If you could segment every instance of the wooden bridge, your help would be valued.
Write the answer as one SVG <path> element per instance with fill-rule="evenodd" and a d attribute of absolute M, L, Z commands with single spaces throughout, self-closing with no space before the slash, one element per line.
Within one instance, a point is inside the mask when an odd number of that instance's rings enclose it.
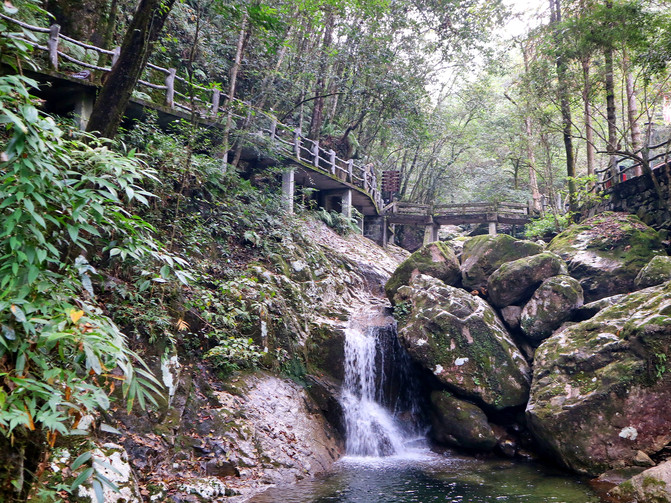
<path fill-rule="evenodd" d="M 195 118 L 203 126 L 225 130 L 224 124 L 230 119 L 236 132 L 243 131 L 247 142 L 268 147 L 289 167 L 282 177 L 283 203 L 288 211 L 293 211 L 295 184 L 319 190 L 321 206 L 327 209 L 338 209 L 350 218 L 355 207 L 363 216 L 362 227 L 365 235 L 383 244 L 387 243 L 388 225 L 401 224 L 426 226 L 425 239 L 437 240 L 437 228 L 443 224 L 490 223 L 490 233 L 496 233 L 496 223 L 523 224 L 530 220 L 527 205 L 478 203 L 463 205 L 422 205 L 396 202 L 384 207 L 373 165 L 342 159 L 331 149 L 325 149 L 316 141 L 304 137 L 299 129 L 279 122 L 275 116 L 238 99 L 232 99 L 220 91 L 221 85 L 202 86 L 177 75 L 176 69 L 147 64 L 142 78 L 138 82 L 137 91 L 146 92 L 143 97 L 133 97 L 126 111 L 128 118 L 143 118 L 149 109 L 155 111 L 162 126 L 178 120 Z M 19 39 L 45 55 L 48 68 L 30 74 L 36 81 L 49 84 L 41 87 L 38 94 L 46 100 L 49 111 L 61 114 L 73 111 L 79 127 L 85 130 L 100 84 L 100 78 L 111 69 L 119 56 L 119 48 L 107 50 L 62 35 L 58 24 L 47 27 L 34 26 L 0 14 L 0 18 L 14 24 L 22 30 L 8 35 Z M 64 71 L 64 63 L 76 71 Z"/>

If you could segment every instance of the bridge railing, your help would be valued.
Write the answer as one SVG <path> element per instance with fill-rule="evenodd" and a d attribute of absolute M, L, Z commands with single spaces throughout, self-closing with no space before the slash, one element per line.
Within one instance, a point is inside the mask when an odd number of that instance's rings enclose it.
<path fill-rule="evenodd" d="M 404 202 L 393 202 L 384 208 L 385 213 L 390 213 L 400 215 L 428 215 L 437 217 L 444 216 L 473 215 L 473 214 L 494 213 L 501 215 L 518 216 L 526 216 L 530 214 L 529 205 L 522 203 L 510 203 L 506 202 L 490 203 L 442 204 L 435 205 Z"/>
<path fill-rule="evenodd" d="M 242 128 L 250 141 L 262 138 L 269 140 L 278 151 L 299 161 L 303 164 L 361 189 L 369 195 L 378 208 L 382 208 L 383 201 L 378 188 L 377 176 L 371 164 L 357 164 L 352 159 L 346 160 L 340 158 L 333 149 L 324 149 L 319 142 L 303 137 L 299 129 L 280 123 L 274 115 L 253 108 L 252 104 L 236 99 L 232 100 L 220 90 L 221 84 L 203 86 L 178 75 L 176 69 L 163 67 L 148 63 L 145 69 L 146 79 L 139 79 L 138 84 L 153 91 L 162 91 L 165 106 L 188 113 L 196 113 L 203 120 L 221 120 L 230 116 L 235 122 L 237 135 Z M 36 26 L 0 14 L 1 18 L 37 35 L 29 37 L 16 34 L 10 35 L 38 50 L 48 53 L 49 65 L 53 71 L 63 73 L 58 67 L 63 60 L 76 66 L 99 72 L 109 72 L 118 59 L 121 48 L 108 50 L 78 41 L 60 33 L 60 26 L 55 24 L 48 28 Z M 66 42 L 87 51 L 92 51 L 99 56 L 98 62 L 108 56 L 111 66 L 103 66 L 78 59 L 65 51 L 62 42 Z M 152 76 L 156 74 L 164 76 L 161 83 L 152 82 Z"/>

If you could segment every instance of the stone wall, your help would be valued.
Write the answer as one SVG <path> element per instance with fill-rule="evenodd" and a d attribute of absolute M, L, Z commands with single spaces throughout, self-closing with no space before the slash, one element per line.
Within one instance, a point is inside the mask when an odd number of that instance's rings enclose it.
<path fill-rule="evenodd" d="M 666 200 L 660 203 L 652 181 L 648 176 L 635 177 L 620 183 L 607 190 L 605 194 L 607 198 L 603 201 L 583 212 L 584 217 L 589 217 L 607 211 L 614 211 L 635 214 L 647 224 L 659 230 L 671 231 L 671 212 L 669 208 L 671 204 L 671 199 L 669 193 L 668 173 L 663 169 L 655 169 L 654 172 L 660 184 Z"/>

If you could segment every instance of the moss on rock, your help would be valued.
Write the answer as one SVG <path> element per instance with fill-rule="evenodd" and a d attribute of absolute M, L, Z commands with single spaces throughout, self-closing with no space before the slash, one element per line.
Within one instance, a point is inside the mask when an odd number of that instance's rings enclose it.
<path fill-rule="evenodd" d="M 385 291 L 388 298 L 392 301 L 399 287 L 407 285 L 413 276 L 424 274 L 437 278 L 450 285 L 455 285 L 459 280 L 461 275 L 459 263 L 452 248 L 443 242 L 434 242 L 424 246 L 415 252 L 403 262 L 399 266 L 394 272 L 385 285 Z"/>
<path fill-rule="evenodd" d="M 635 285 L 639 288 L 646 288 L 652 286 L 658 285 L 671 280 L 671 257 L 658 255 L 652 258 L 648 264 L 643 267 L 635 279 Z"/>
<path fill-rule="evenodd" d="M 541 253 L 544 247 L 531 241 L 517 240 L 508 235 L 502 234 L 494 236 L 489 235 L 477 236 L 465 242 L 461 257 L 462 264 L 461 269 L 463 286 L 468 289 L 481 289 L 487 286 L 487 281 L 490 275 L 506 262 L 510 262 L 525 257 Z"/>
<path fill-rule="evenodd" d="M 431 416 L 432 428 L 431 435 L 437 442 L 456 447 L 488 451 L 493 449 L 497 443 L 497 439 L 493 430 L 489 423 L 485 414 L 480 408 L 473 404 L 454 397 L 451 393 L 444 391 L 433 391 L 430 398 L 432 406 Z"/>
<path fill-rule="evenodd" d="M 627 293 L 636 289 L 634 281 L 641 269 L 656 255 L 666 255 L 658 233 L 635 216 L 627 214 L 607 212 L 591 218 L 581 223 L 570 227 L 555 237 L 548 246 L 548 250 L 558 254 L 567 261 L 569 274 L 580 281 L 584 291 L 586 301 L 589 302 L 620 293 Z"/>

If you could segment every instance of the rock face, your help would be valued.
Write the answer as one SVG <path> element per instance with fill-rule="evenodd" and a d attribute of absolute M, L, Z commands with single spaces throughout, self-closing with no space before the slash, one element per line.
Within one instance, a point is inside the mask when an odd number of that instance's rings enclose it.
<path fill-rule="evenodd" d="M 431 420 L 432 424 L 432 436 L 440 443 L 462 448 L 482 450 L 491 450 L 497 445 L 497 439 L 494 432 L 488 422 L 487 417 L 483 411 L 473 404 L 459 399 L 444 391 L 434 391 L 431 395 L 431 401 L 433 408 Z"/>
<path fill-rule="evenodd" d="M 558 254 L 567 261 L 569 274 L 580 281 L 584 291 L 585 300 L 589 302 L 620 293 L 626 293 L 636 290 L 634 280 L 641 269 L 656 255 L 666 255 L 657 232 L 643 223 L 636 216 L 620 213 L 605 213 L 589 219 L 578 225 L 574 225 L 555 237 L 548 246 L 548 250 Z"/>
<path fill-rule="evenodd" d="M 442 242 L 434 242 L 424 246 L 407 258 L 393 273 L 385 285 L 386 295 L 392 302 L 398 288 L 409 283 L 412 277 L 418 274 L 425 274 L 439 279 L 449 285 L 455 285 L 461 277 L 460 265 L 454 251 L 446 244 Z"/>
<path fill-rule="evenodd" d="M 583 305 L 583 293 L 579 282 L 570 276 L 562 275 L 552 277 L 544 281 L 525 306 L 522 311 L 520 319 L 520 326 L 524 334 L 533 341 L 539 341 L 550 336 L 554 330 L 560 327 L 562 323 L 568 320 L 576 309 Z"/>
<path fill-rule="evenodd" d="M 557 255 L 548 252 L 544 252 L 528 257 L 524 257 L 501 265 L 488 279 L 487 288 L 490 302 L 496 307 L 501 308 L 527 300 L 544 280 L 553 276 L 567 273 L 566 263 Z"/>
<path fill-rule="evenodd" d="M 496 236 L 484 235 L 475 237 L 466 242 L 463 249 L 461 258 L 462 264 L 461 269 L 463 286 L 470 290 L 486 288 L 489 276 L 503 264 L 520 258 L 538 254 L 543 251 L 543 247 L 530 241 L 519 241 L 508 235 L 501 234 Z"/>
<path fill-rule="evenodd" d="M 609 492 L 609 496 L 613 496 L 617 499 L 633 503 L 671 503 L 671 461 L 667 461 L 655 467 L 649 469 L 639 474 L 624 482 L 614 489 Z"/>
<path fill-rule="evenodd" d="M 604 309 L 588 320 L 572 326 L 544 341 L 536 351 L 531 395 L 527 408 L 527 419 L 536 439 L 555 457 L 568 467 L 582 473 L 595 475 L 611 468 L 636 464 L 640 451 L 648 455 L 658 452 L 671 441 L 671 416 L 668 412 L 668 405 L 671 401 L 671 373 L 667 362 L 671 360 L 671 283 L 629 294 L 620 302 Z"/>
<path fill-rule="evenodd" d="M 643 267 L 635 279 L 635 285 L 639 288 L 645 288 L 658 285 L 670 280 L 671 280 L 671 256 L 654 256 L 647 265 Z"/>
<path fill-rule="evenodd" d="M 529 367 L 492 308 L 482 299 L 462 290 L 446 285 L 439 280 L 419 274 L 408 286 L 400 287 L 395 298 L 398 313 L 402 312 L 399 323 L 399 337 L 413 359 L 432 372 L 448 388 L 460 396 L 470 398 L 497 409 L 526 404 L 529 382 Z"/>

